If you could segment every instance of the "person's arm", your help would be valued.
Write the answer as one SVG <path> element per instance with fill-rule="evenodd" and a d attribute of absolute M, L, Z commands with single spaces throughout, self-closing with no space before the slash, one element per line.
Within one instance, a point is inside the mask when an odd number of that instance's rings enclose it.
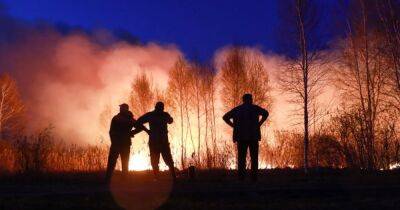
<path fill-rule="evenodd" d="M 168 112 L 167 114 L 166 112 L 167 116 L 167 122 L 168 124 L 172 124 L 173 123 L 173 119 Z"/>
<path fill-rule="evenodd" d="M 132 131 L 132 135 L 134 135 L 144 130 L 146 133 L 150 134 L 150 130 L 143 125 L 143 124 L 148 122 L 149 115 L 147 112 L 146 114 L 138 118 L 134 123 L 135 130 Z"/>
<path fill-rule="evenodd" d="M 223 119 L 226 123 L 227 124 L 232 127 L 234 127 L 234 123 L 232 122 L 233 116 L 234 111 L 232 110 L 228 112 L 223 116 Z"/>
<path fill-rule="evenodd" d="M 136 120 L 134 125 L 135 129 L 131 131 L 131 133 L 132 137 L 138 133 L 139 133 L 144 130 L 145 132 L 149 134 L 150 132 L 145 126 L 139 123 L 138 124 Z"/>
<path fill-rule="evenodd" d="M 269 112 L 267 110 L 260 107 L 258 107 L 259 109 L 259 113 L 262 117 L 260 121 L 259 120 L 259 125 L 261 128 L 261 126 L 267 119 L 269 115 Z"/>
<path fill-rule="evenodd" d="M 112 144 L 114 140 L 116 135 L 116 125 L 117 127 L 116 122 L 116 117 L 113 117 L 110 124 L 109 134 L 111 142 Z"/>

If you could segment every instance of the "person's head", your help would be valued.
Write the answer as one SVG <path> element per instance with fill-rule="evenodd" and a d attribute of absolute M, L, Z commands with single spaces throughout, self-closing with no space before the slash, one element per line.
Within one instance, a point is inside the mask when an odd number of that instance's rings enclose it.
<path fill-rule="evenodd" d="M 244 94 L 242 97 L 242 100 L 244 104 L 252 104 L 253 103 L 253 99 L 251 94 L 247 93 L 248 94 Z"/>
<path fill-rule="evenodd" d="M 129 105 L 125 103 L 119 105 L 120 107 L 120 113 L 128 113 L 129 111 Z"/>
<path fill-rule="evenodd" d="M 164 111 L 164 103 L 159 101 L 159 102 L 156 103 L 155 107 L 155 111 L 162 112 Z"/>

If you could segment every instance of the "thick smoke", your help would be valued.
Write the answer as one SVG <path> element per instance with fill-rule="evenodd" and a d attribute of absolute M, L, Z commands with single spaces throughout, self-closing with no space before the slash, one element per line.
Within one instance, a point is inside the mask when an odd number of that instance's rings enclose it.
<path fill-rule="evenodd" d="M 118 41 L 114 37 L 112 43 L 103 44 L 98 41 L 98 34 L 92 35 L 79 31 L 62 34 L 55 27 L 39 24 L 34 25 L 21 22 L 3 15 L 0 19 L 0 28 L 7 29 L 0 34 L 1 39 L 0 58 L 0 71 L 9 73 L 16 79 L 28 112 L 28 130 L 40 129 L 51 124 L 54 128 L 56 133 L 62 138 L 84 143 L 95 143 L 99 140 L 100 132 L 105 130 L 100 128 L 100 113 L 107 107 L 111 107 L 113 113 L 117 112 L 118 104 L 127 101 L 132 81 L 138 73 L 144 71 L 152 76 L 154 84 L 164 88 L 167 82 L 167 72 L 182 53 L 173 46 L 163 46 L 152 43 L 141 45 L 132 45 L 122 40 Z"/>
<path fill-rule="evenodd" d="M 0 72 L 7 72 L 16 79 L 28 111 L 28 132 L 43 128 L 51 124 L 58 136 L 69 141 L 85 143 L 98 143 L 107 130 L 100 122 L 101 113 L 109 107 L 112 114 L 117 113 L 118 103 L 127 102 L 132 81 L 138 73 L 145 72 L 150 75 L 154 84 L 160 88 L 165 88 L 168 81 L 168 71 L 182 54 L 173 44 L 165 46 L 153 43 L 149 43 L 141 45 L 117 38 L 110 32 L 103 30 L 92 32 L 86 32 L 68 27 L 57 27 L 43 23 L 26 23 L 12 18 L 6 15 L 2 15 L 0 10 Z M 272 130 L 279 130 L 286 129 L 292 125 L 291 112 L 295 107 L 286 102 L 287 97 L 278 90 L 276 75 L 282 70 L 281 64 L 285 61 L 284 57 L 272 53 L 264 54 L 258 48 L 245 48 L 251 55 L 260 59 L 270 76 L 270 80 L 273 112 L 269 124 Z M 217 51 L 214 58 L 216 70 L 220 69 L 228 48 L 226 47 Z M 329 94 L 323 98 L 330 98 Z"/>

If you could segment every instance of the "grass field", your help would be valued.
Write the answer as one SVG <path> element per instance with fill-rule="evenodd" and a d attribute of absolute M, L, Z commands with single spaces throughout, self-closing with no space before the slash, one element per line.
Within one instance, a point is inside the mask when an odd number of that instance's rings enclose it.
<path fill-rule="evenodd" d="M 228 209 L 333 209 L 400 209 L 400 171 L 371 172 L 340 170 L 321 170 L 314 170 L 307 176 L 296 170 L 269 170 L 260 172 L 260 179 L 256 184 L 249 181 L 240 182 L 236 180 L 234 171 L 215 170 L 211 171 L 198 171 L 194 180 L 190 180 L 183 173 L 174 184 L 169 178 L 167 174 L 163 174 L 160 180 L 154 182 L 151 172 L 133 172 L 124 178 L 117 172 L 109 187 L 102 182 L 104 173 L 62 173 L 35 175 L 4 175 L 0 178 L 1 182 L 0 193 L 0 209 L 55 209 L 59 210 L 70 209 L 78 210 L 103 209 L 201 209 L 211 210 Z"/>

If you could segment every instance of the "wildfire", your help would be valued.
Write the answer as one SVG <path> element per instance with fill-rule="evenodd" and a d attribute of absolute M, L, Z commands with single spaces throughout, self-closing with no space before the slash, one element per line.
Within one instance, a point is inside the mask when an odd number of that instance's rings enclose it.
<path fill-rule="evenodd" d="M 273 169 L 277 167 L 273 165 L 262 160 L 260 160 L 259 163 L 259 169 Z M 231 170 L 233 170 L 237 169 L 237 162 L 235 158 L 232 158 L 229 160 L 229 164 L 230 163 L 228 168 Z M 247 168 L 250 168 L 250 162 L 247 163 Z M 292 166 L 291 168 L 293 168 Z"/>
<path fill-rule="evenodd" d="M 400 167 L 400 163 L 394 163 L 396 164 L 391 164 L 389 167 L 390 170 L 399 169 Z"/>
<path fill-rule="evenodd" d="M 129 165 L 129 170 L 132 171 L 138 171 L 149 170 L 151 169 L 151 165 L 150 162 L 149 157 L 147 157 L 143 154 L 138 154 L 138 153 L 130 156 Z"/>
<path fill-rule="evenodd" d="M 151 170 L 152 168 L 150 162 L 150 158 L 149 156 L 144 154 L 145 153 L 134 153 L 136 154 L 131 154 L 129 162 L 129 167 L 128 167 L 130 171 L 138 171 Z M 168 169 L 168 167 L 164 164 L 162 160 L 160 160 L 160 170 L 162 170 L 163 171 Z"/>

